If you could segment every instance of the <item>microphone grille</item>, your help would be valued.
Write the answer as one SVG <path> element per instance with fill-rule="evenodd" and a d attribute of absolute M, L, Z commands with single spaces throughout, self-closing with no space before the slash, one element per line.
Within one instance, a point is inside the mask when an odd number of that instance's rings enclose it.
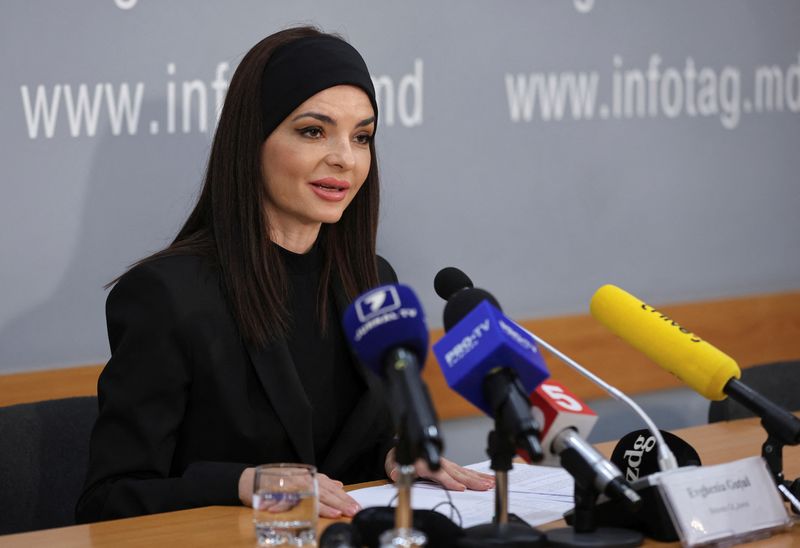
<path fill-rule="evenodd" d="M 457 292 L 466 288 L 472 288 L 473 284 L 471 280 L 464 272 L 457 268 L 453 267 L 445 267 L 436 274 L 434 281 L 434 288 L 437 294 L 443 299 L 447 301 Z"/>
<path fill-rule="evenodd" d="M 324 530 L 320 539 L 320 548 L 346 548 L 360 546 L 362 545 L 360 536 L 357 530 L 352 524 L 338 522 L 330 525 Z"/>
<path fill-rule="evenodd" d="M 450 299 L 445 306 L 444 311 L 443 318 L 445 330 L 448 331 L 475 308 L 479 304 L 485 300 L 496 307 L 499 310 L 503 311 L 497 300 L 489 292 L 479 288 L 473 288 L 469 288 L 459 292 Z"/>

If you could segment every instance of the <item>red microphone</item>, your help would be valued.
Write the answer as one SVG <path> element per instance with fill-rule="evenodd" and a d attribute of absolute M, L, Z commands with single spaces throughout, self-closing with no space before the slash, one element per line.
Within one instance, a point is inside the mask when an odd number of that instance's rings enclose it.
<path fill-rule="evenodd" d="M 594 485 L 598 492 L 606 494 L 609 498 L 617 498 L 636 508 L 641 502 L 641 498 L 626 482 L 619 468 L 607 459 L 584 439 L 590 432 L 599 417 L 574 394 L 557 382 L 549 379 L 537 387 L 530 395 L 531 411 L 534 417 L 541 425 L 541 443 L 544 453 L 544 464 L 561 465 L 579 482 L 589 485 Z"/>
<path fill-rule="evenodd" d="M 558 452 L 553 446 L 556 437 L 566 429 L 571 429 L 584 439 L 589 435 L 598 419 L 597 414 L 564 386 L 556 381 L 549 379 L 538 386 L 530 395 L 531 412 L 533 416 L 541 426 L 541 442 L 545 456 L 542 464 L 559 466 Z"/>

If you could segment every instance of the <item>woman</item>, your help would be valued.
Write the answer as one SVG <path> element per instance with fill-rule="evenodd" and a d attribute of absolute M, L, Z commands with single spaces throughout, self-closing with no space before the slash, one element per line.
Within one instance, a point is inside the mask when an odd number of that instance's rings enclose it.
<path fill-rule="evenodd" d="M 94 521 L 208 505 L 251 503 L 254 464 L 285 461 L 313 463 L 319 468 L 320 515 L 326 517 L 352 516 L 360 508 L 341 486 L 393 474 L 392 429 L 380 382 L 352 358 L 340 329 L 341 312 L 355 296 L 374 285 L 397 281 L 392 268 L 375 253 L 379 182 L 373 140 L 378 114 L 373 86 L 361 55 L 342 39 L 305 27 L 286 30 L 265 38 L 245 55 L 232 80 L 217 128 L 199 201 L 172 245 L 139 263 L 120 278 L 108 298 L 106 312 L 112 357 L 98 379 L 100 413 L 92 435 L 88 478 L 76 510 L 78 521 Z M 435 476 L 422 468 L 419 472 L 453 489 L 492 487 L 492 478 L 447 462 Z"/>

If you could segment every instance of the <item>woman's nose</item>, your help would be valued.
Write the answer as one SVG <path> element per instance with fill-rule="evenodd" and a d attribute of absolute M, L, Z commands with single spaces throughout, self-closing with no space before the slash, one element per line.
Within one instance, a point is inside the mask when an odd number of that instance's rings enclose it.
<path fill-rule="evenodd" d="M 355 157 L 352 145 L 349 140 L 349 138 L 345 139 L 336 139 L 331 142 L 330 150 L 328 152 L 325 159 L 328 164 L 339 167 L 344 170 L 348 170 L 353 168 L 355 164 Z"/>

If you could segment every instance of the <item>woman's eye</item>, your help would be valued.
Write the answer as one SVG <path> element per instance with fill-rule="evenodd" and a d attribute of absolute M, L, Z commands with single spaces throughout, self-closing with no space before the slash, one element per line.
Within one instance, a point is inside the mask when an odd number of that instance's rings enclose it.
<path fill-rule="evenodd" d="M 370 143 L 371 142 L 373 137 L 371 134 L 367 133 L 363 133 L 356 136 L 355 140 L 360 144 L 366 145 Z"/>
<path fill-rule="evenodd" d="M 300 134 L 306 137 L 313 138 L 318 138 L 322 137 L 322 129 L 318 127 L 314 126 L 309 126 L 311 127 L 306 127 L 299 130 Z"/>

